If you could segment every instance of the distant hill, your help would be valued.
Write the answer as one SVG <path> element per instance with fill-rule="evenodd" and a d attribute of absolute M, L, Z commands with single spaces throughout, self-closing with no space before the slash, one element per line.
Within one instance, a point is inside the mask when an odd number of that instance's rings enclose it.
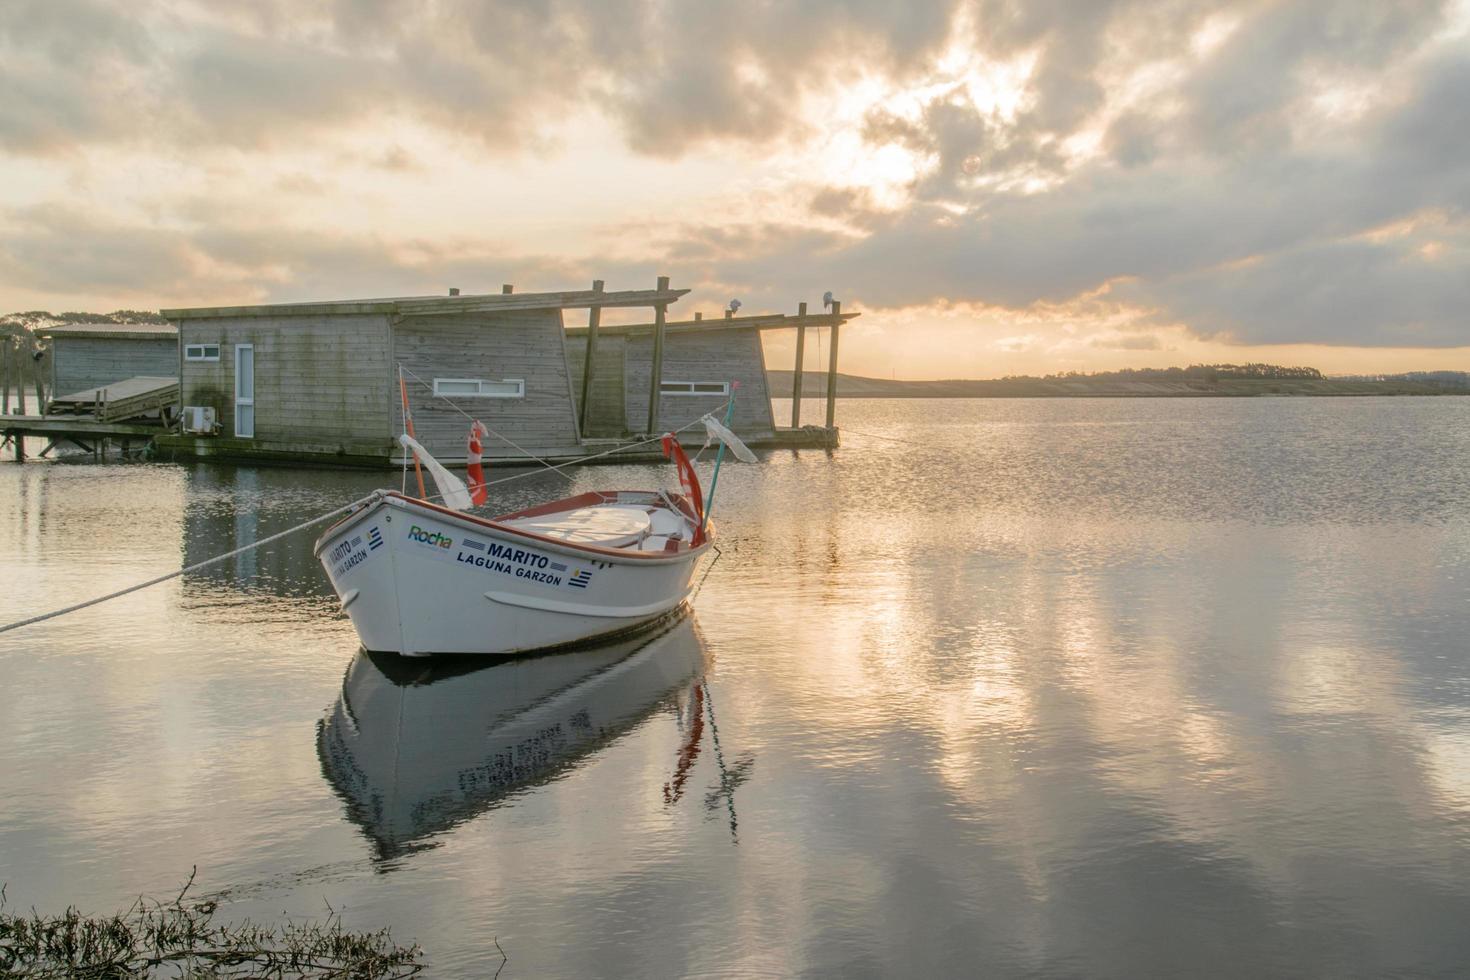
<path fill-rule="evenodd" d="M 1470 394 L 1470 389 L 1405 378 L 1388 380 L 1303 377 L 1224 376 L 1150 380 L 1135 380 L 1113 375 L 1010 378 L 991 380 L 964 380 L 910 381 L 877 379 L 839 373 L 836 387 L 839 398 L 990 398 L 1025 397 L 1241 397 L 1277 395 L 1301 396 Z M 792 397 L 793 370 L 769 370 L 771 393 L 773 397 Z M 804 372 L 803 397 L 826 397 L 826 372 Z"/>

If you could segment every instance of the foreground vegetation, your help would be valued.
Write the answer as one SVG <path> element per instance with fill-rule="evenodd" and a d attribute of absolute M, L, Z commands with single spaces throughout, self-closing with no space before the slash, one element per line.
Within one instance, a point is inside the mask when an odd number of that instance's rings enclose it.
<path fill-rule="evenodd" d="M 344 930 L 339 916 L 333 913 L 322 923 L 273 927 L 215 923 L 216 902 L 185 900 L 189 885 L 168 905 L 141 899 L 123 914 L 89 918 L 72 907 L 60 915 L 10 914 L 0 897 L 0 976 L 24 978 L 106 978 L 141 977 L 238 978 L 340 978 L 344 980 L 386 980 L 416 976 L 422 971 L 420 947 L 395 945 L 387 930 L 359 934 Z"/>

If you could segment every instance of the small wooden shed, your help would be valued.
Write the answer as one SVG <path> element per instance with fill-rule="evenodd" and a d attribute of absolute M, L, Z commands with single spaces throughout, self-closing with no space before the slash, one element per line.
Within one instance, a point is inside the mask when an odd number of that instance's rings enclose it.
<path fill-rule="evenodd" d="M 50 344 L 51 389 L 53 398 L 104 387 L 135 377 L 172 377 L 178 374 L 178 329 L 172 324 L 106 323 L 71 323 L 55 325 L 39 332 Z"/>

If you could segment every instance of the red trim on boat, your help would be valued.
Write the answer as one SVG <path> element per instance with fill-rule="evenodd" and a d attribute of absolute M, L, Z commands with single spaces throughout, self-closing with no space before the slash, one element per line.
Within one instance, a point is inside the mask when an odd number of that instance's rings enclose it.
<path fill-rule="evenodd" d="M 456 519 L 492 529 L 496 532 L 534 540 L 556 548 L 609 556 L 644 560 L 665 559 L 671 554 L 666 550 L 647 552 L 572 543 L 497 523 L 499 519 L 486 519 L 447 508 L 425 501 L 408 497 L 396 491 L 384 493 L 384 498 L 396 498 L 400 501 Z M 513 517 L 517 518 L 572 509 L 594 503 L 608 502 L 617 500 L 617 491 L 592 491 L 575 497 L 508 515 L 503 515 L 503 519 Z M 711 540 L 708 536 L 699 545 L 677 549 L 676 554 L 702 550 Z"/>

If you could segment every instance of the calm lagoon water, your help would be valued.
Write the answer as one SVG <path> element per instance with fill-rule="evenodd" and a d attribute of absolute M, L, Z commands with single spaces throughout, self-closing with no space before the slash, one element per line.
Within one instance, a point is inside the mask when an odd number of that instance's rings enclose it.
<path fill-rule="evenodd" d="M 854 401 L 841 404 L 842 450 L 773 453 L 764 465 L 726 468 L 717 503 L 722 549 L 688 618 L 638 643 L 476 669 L 362 655 L 301 535 L 211 571 L 0 638 L 0 873 L 12 908 L 116 910 L 140 893 L 170 897 L 197 864 L 196 894 L 220 894 L 226 916 L 281 921 L 342 909 L 347 925 L 423 943 L 433 976 L 488 976 L 509 956 L 503 977 L 724 975 L 918 976 L 1459 976 L 1470 966 L 1470 399 L 1447 399 Z M 150 577 L 269 534 L 372 489 L 384 476 L 232 467 L 0 464 L 0 620 L 7 621 Z M 581 470 L 575 489 L 672 481 L 662 466 Z M 508 510 L 564 491 L 545 474 L 509 485 L 493 506 Z"/>

